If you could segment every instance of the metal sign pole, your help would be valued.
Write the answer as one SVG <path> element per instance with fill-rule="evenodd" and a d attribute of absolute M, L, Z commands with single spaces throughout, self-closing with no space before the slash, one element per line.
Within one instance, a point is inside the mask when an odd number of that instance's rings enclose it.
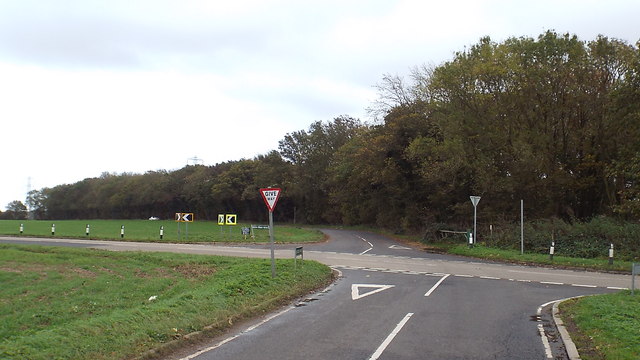
<path fill-rule="evenodd" d="M 272 279 L 276 277 L 275 261 L 274 256 L 274 242 L 273 221 L 273 212 L 269 210 L 269 224 L 270 244 L 271 266 Z"/>
<path fill-rule="evenodd" d="M 474 244 L 476 243 L 477 239 L 476 225 L 477 219 L 477 206 L 474 206 L 474 233 L 473 240 Z"/>
<path fill-rule="evenodd" d="M 521 200 L 521 255 L 523 255 L 524 251 L 524 219 L 523 204 L 523 200 Z"/>

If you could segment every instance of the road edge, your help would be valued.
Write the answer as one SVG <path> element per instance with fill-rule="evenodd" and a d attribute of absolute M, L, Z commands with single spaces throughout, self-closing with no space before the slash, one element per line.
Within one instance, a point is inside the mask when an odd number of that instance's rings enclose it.
<path fill-rule="evenodd" d="M 569 359 L 572 360 L 581 360 L 580 355 L 577 348 L 564 324 L 563 320 L 560 317 L 559 305 L 564 302 L 570 300 L 585 297 L 584 295 L 559 300 L 553 303 L 552 311 L 552 315 L 554 322 L 563 342 Z"/>

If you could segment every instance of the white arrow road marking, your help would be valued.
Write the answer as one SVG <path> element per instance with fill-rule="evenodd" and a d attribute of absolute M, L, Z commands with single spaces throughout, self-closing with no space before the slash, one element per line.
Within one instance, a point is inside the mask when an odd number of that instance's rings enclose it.
<path fill-rule="evenodd" d="M 386 290 L 390 288 L 395 287 L 395 285 L 387 285 L 365 284 L 352 284 L 352 300 L 357 300 L 370 295 Z M 374 288 L 375 290 L 370 291 L 363 294 L 360 294 L 359 288 Z"/>
<path fill-rule="evenodd" d="M 390 248 L 389 249 L 406 250 L 411 250 L 411 248 L 407 247 L 405 247 L 397 245 L 392 245 L 388 247 Z"/>

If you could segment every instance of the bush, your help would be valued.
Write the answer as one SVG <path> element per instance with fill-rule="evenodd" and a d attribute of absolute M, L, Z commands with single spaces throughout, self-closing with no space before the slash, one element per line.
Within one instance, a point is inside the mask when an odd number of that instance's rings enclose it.
<path fill-rule="evenodd" d="M 571 224 L 555 218 L 534 221 L 525 223 L 524 231 L 525 251 L 536 253 L 548 253 L 553 238 L 555 242 L 555 252 L 564 256 L 587 258 L 607 257 L 610 244 L 614 244 L 615 258 L 629 261 L 640 260 L 640 224 L 620 221 L 609 217 L 597 217 L 588 222 L 575 222 Z M 520 224 L 511 224 L 495 225 L 493 235 L 480 238 L 487 246 L 506 249 L 520 249 Z"/>

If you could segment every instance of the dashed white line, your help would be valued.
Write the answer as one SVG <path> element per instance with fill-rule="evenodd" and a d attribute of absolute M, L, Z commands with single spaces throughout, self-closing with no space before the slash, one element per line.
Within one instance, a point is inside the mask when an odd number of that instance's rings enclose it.
<path fill-rule="evenodd" d="M 485 276 L 479 276 L 479 278 L 484 279 L 500 280 L 502 278 L 497 277 Z"/>
<path fill-rule="evenodd" d="M 471 278 L 475 277 L 473 275 L 459 274 L 455 274 L 452 276 L 458 277 Z"/>
<path fill-rule="evenodd" d="M 571 286 L 578 287 L 591 288 L 595 288 L 598 286 L 592 285 L 576 284 L 571 284 Z"/>
<path fill-rule="evenodd" d="M 564 285 L 564 283 L 558 282 L 554 282 L 542 281 L 539 283 L 543 284 L 556 285 Z"/>

